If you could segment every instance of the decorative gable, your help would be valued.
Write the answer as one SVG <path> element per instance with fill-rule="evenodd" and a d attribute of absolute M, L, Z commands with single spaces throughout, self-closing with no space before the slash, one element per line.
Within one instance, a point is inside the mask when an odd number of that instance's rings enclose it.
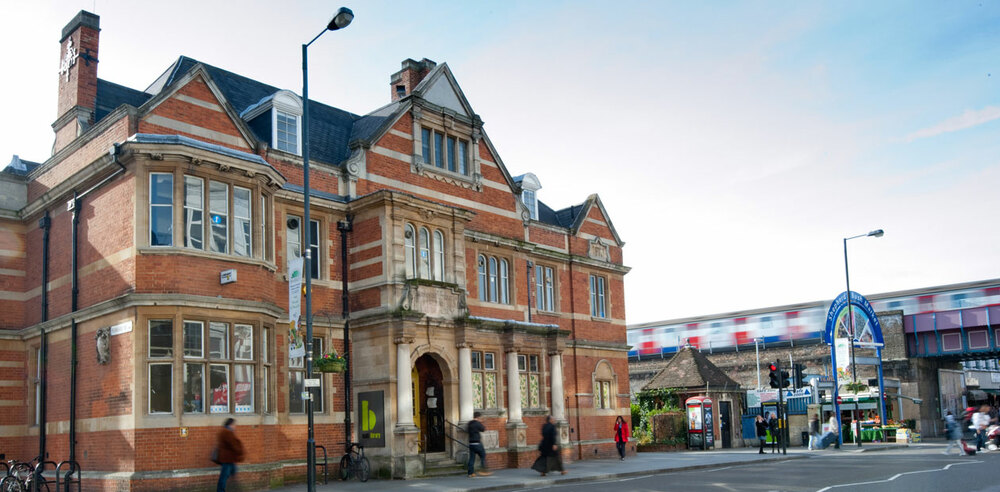
<path fill-rule="evenodd" d="M 192 70 L 166 90 L 161 92 L 153 99 L 143 106 L 144 113 L 140 119 L 138 133 L 164 135 L 182 135 L 208 143 L 212 143 L 243 151 L 253 152 L 256 141 L 249 130 L 232 110 L 218 89 L 200 66 Z"/>

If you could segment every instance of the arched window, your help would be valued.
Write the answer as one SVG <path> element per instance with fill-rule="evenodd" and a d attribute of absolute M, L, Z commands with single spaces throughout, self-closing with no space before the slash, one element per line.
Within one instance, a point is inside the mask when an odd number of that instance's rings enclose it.
<path fill-rule="evenodd" d="M 497 259 L 494 257 L 489 257 L 489 300 L 492 302 L 497 302 Z"/>
<path fill-rule="evenodd" d="M 479 255 L 478 258 L 479 288 L 479 300 L 498 303 L 510 304 L 510 273 L 509 261 L 504 258 L 491 256 Z"/>
<path fill-rule="evenodd" d="M 415 231 L 412 225 L 406 223 L 404 230 L 405 272 L 406 278 L 415 278 L 416 266 L 415 260 L 416 256 L 415 251 Z"/>
<path fill-rule="evenodd" d="M 478 299 L 482 301 L 487 301 L 487 274 L 486 259 L 484 255 L 479 255 L 477 263 L 478 265 L 478 275 L 479 279 L 478 286 Z"/>
<path fill-rule="evenodd" d="M 433 234 L 434 238 L 433 245 L 434 254 L 433 269 L 433 280 L 444 281 L 444 267 L 445 263 L 444 240 L 442 232 L 436 229 Z"/>
<path fill-rule="evenodd" d="M 501 259 L 499 263 L 500 268 L 499 271 L 499 302 L 505 304 L 509 304 L 508 291 L 509 293 L 508 284 L 508 264 L 506 259 Z"/>
<path fill-rule="evenodd" d="M 430 258 L 431 260 L 429 234 L 427 229 L 421 226 L 419 233 L 418 245 L 419 251 L 418 265 L 420 278 L 430 278 Z"/>
<path fill-rule="evenodd" d="M 607 360 L 601 360 L 597 365 L 593 374 L 593 384 L 594 404 L 595 408 L 602 409 L 608 409 L 615 408 L 616 404 L 616 377 L 610 364 Z"/>

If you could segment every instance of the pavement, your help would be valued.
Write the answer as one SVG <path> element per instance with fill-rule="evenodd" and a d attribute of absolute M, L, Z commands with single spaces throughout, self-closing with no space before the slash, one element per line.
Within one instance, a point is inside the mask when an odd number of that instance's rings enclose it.
<path fill-rule="evenodd" d="M 364 484 L 354 479 L 347 481 L 332 480 L 327 484 L 317 484 L 315 491 L 363 491 L 370 492 L 406 490 L 421 491 L 477 491 L 481 492 L 536 488 L 554 485 L 606 480 L 714 468 L 721 468 L 850 453 L 856 453 L 907 448 L 906 444 L 865 444 L 861 449 L 847 444 L 840 449 L 830 448 L 819 451 L 810 451 L 802 447 L 788 448 L 787 454 L 773 453 L 758 454 L 757 448 L 743 448 L 723 450 L 639 453 L 627 457 L 625 461 L 614 459 L 600 459 L 584 460 L 564 463 L 568 474 L 550 474 L 544 478 L 531 469 L 506 469 L 490 470 L 494 473 L 489 476 L 468 477 L 464 475 L 405 480 L 382 480 L 373 478 Z M 303 492 L 308 489 L 304 483 L 271 490 L 286 492 Z"/>

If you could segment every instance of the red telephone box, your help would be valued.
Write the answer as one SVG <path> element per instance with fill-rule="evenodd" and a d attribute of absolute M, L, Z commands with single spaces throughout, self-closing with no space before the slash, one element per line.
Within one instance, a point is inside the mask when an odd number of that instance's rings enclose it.
<path fill-rule="evenodd" d="M 688 426 L 689 449 L 708 449 L 714 447 L 714 426 L 712 405 L 713 401 L 707 397 L 698 396 L 687 399 L 685 403 L 687 414 Z"/>

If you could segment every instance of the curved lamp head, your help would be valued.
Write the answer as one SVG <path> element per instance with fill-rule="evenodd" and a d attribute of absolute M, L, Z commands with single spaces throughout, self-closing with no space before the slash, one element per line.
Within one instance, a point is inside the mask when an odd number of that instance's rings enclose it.
<path fill-rule="evenodd" d="M 333 31 L 347 27 L 352 22 L 354 15 L 351 9 L 342 6 L 328 24 L 327 29 Z"/>
<path fill-rule="evenodd" d="M 878 229 L 876 230 L 871 231 L 866 235 L 869 236 L 877 237 L 881 237 L 884 235 L 884 231 L 882 229 Z"/>

